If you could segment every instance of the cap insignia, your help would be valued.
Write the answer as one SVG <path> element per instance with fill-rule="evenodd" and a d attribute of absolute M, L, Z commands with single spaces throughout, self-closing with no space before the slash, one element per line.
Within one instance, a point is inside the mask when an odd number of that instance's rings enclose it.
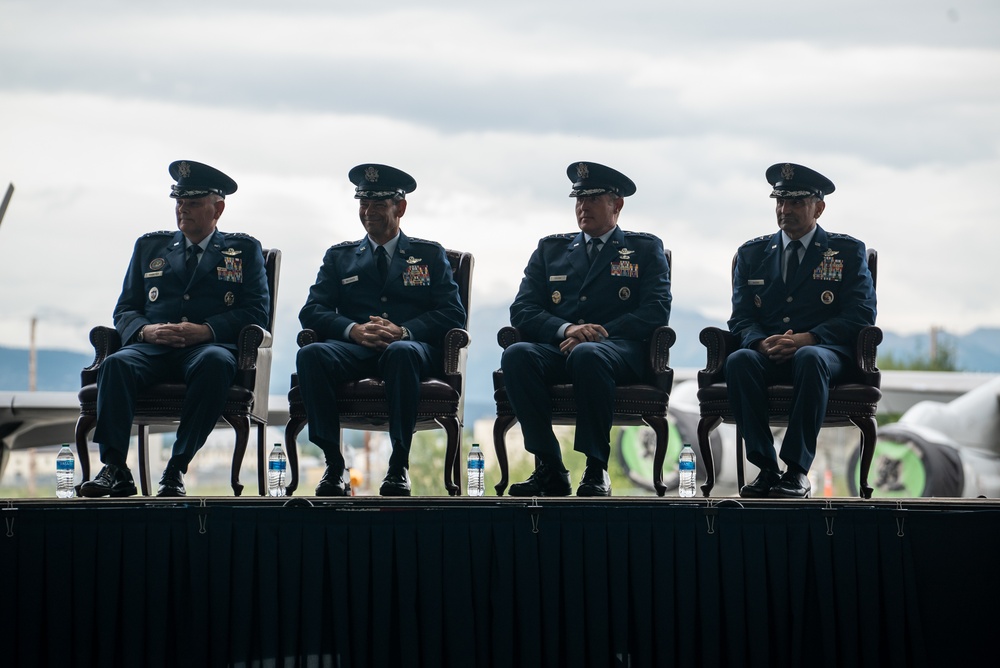
<path fill-rule="evenodd" d="M 782 166 L 781 175 L 784 180 L 790 180 L 794 178 L 794 167 L 790 164 L 787 163 Z"/>
<path fill-rule="evenodd" d="M 582 180 L 583 179 L 587 179 L 589 176 L 589 169 L 586 163 L 580 162 L 577 166 L 577 178 Z"/>
<path fill-rule="evenodd" d="M 179 175 L 183 178 L 187 178 L 190 177 L 191 173 L 190 165 L 186 161 L 182 161 L 179 165 L 178 168 Z"/>
<path fill-rule="evenodd" d="M 368 166 L 365 171 L 365 179 L 370 182 L 374 183 L 378 181 L 379 177 L 378 169 L 372 166 Z"/>

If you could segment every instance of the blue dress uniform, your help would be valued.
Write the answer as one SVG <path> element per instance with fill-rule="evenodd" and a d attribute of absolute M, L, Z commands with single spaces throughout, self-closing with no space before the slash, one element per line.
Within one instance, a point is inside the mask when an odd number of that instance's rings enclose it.
<path fill-rule="evenodd" d="M 409 237 L 400 231 L 395 251 L 389 259 L 386 278 L 381 280 L 374 254 L 376 246 L 369 237 L 328 248 L 316 280 L 299 315 L 302 327 L 315 330 L 320 341 L 299 349 L 296 362 L 303 402 L 308 420 L 310 440 L 324 450 L 330 481 L 325 473 L 316 494 L 327 495 L 322 489 L 338 477 L 345 466 L 340 443 L 340 421 L 336 406 L 336 386 L 341 383 L 375 374 L 384 379 L 389 410 L 389 431 L 392 447 L 389 471 L 406 469 L 416 419 L 420 379 L 441 370 L 443 364 L 441 344 L 448 329 L 465 326 L 465 313 L 445 250 L 439 243 Z M 416 183 L 404 172 L 382 165 L 363 165 L 351 170 L 350 179 L 358 185 L 357 199 L 382 200 L 415 189 Z M 394 341 L 382 350 L 357 344 L 346 335 L 352 323 L 368 323 L 370 315 L 384 318 L 408 332 L 408 339 Z M 404 473 L 393 493 L 410 493 Z M 341 487 L 337 494 L 349 492 L 349 487 Z"/>
<path fill-rule="evenodd" d="M 227 391 L 235 376 L 238 333 L 246 325 L 268 326 L 269 296 L 261 244 L 246 234 L 228 234 L 215 230 L 192 277 L 188 278 L 185 266 L 185 238 L 181 232 L 154 232 L 137 239 L 113 319 L 124 346 L 102 363 L 98 376 L 97 421 L 93 439 L 100 444 L 102 462 L 108 449 L 118 450 L 124 460 L 130 437 L 136 393 L 147 384 L 168 381 L 184 382 L 189 386 L 171 459 L 183 470 L 208 437 L 221 414 Z M 209 324 L 215 335 L 214 342 L 186 348 L 175 348 L 136 340 L 143 325 L 180 322 Z"/>
<path fill-rule="evenodd" d="M 747 445 L 748 459 L 762 470 L 777 471 L 767 408 L 767 385 L 790 381 L 796 389 L 780 454 L 782 461 L 807 473 L 815 455 L 816 441 L 825 413 L 830 386 L 840 380 L 856 362 L 855 343 L 860 329 L 875 322 L 876 296 L 866 259 L 864 243 L 848 235 L 829 233 L 817 225 L 794 277 L 782 280 L 783 232 L 761 237 L 745 242 L 737 252 L 729 330 L 740 337 L 743 348 L 728 357 L 725 369 L 731 407 Z M 767 173 L 775 189 L 772 197 L 790 198 L 822 195 L 834 191 L 831 181 L 799 165 L 774 165 Z M 789 361 L 777 363 L 752 348 L 764 338 L 789 331 L 814 334 L 818 344 L 800 347 Z M 796 182 L 781 181 L 777 172 L 780 167 L 797 174 Z"/>
<path fill-rule="evenodd" d="M 656 327 L 668 323 L 671 298 L 668 267 L 661 240 L 650 234 L 624 231 L 616 227 L 593 262 L 589 263 L 584 233 L 554 235 L 543 238 L 529 260 L 518 293 L 510 309 L 511 322 L 526 340 L 506 348 L 501 361 L 507 392 L 523 432 L 526 450 L 542 458 L 559 458 L 559 444 L 553 433 L 548 385 L 561 382 L 573 382 L 578 409 L 574 449 L 607 464 L 609 457 L 615 383 L 635 382 L 642 376 L 647 341 Z M 559 328 L 565 324 L 601 324 L 609 335 L 605 341 L 580 343 L 566 356 L 559 350 Z"/>

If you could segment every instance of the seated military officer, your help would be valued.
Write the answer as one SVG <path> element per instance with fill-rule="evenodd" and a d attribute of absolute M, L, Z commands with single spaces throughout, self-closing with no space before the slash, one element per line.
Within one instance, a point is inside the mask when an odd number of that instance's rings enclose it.
<path fill-rule="evenodd" d="M 841 380 L 856 363 L 855 342 L 862 327 L 875 324 L 876 297 L 863 243 L 851 236 L 827 232 L 816 222 L 825 209 L 825 197 L 836 190 L 831 180 L 811 169 L 790 163 L 778 163 L 766 170 L 766 180 L 771 183 L 779 232 L 748 241 L 738 249 L 733 288 L 730 331 L 741 339 L 742 348 L 727 357 L 725 371 L 731 409 L 746 442 L 748 459 L 761 470 L 756 480 L 740 489 L 741 497 L 809 497 L 811 489 L 807 474 L 815 456 L 817 436 L 823 424 L 830 386 Z M 779 458 L 787 465 L 784 473 L 780 470 L 768 421 L 767 386 L 781 381 L 795 387 Z"/>
<path fill-rule="evenodd" d="M 528 262 L 518 293 L 510 309 L 512 325 L 520 331 L 523 340 L 505 349 L 501 362 L 507 393 L 522 430 L 526 449 L 536 456 L 537 466 L 527 481 L 511 485 L 511 496 L 569 496 L 571 485 L 552 426 L 548 385 L 572 382 L 578 410 L 574 449 L 586 455 L 586 468 L 576 494 L 580 496 L 610 496 L 611 488 L 608 470 L 615 384 L 639 381 L 644 367 L 649 337 L 657 326 L 668 324 L 671 299 L 668 268 L 661 240 L 651 234 L 622 231 L 616 224 L 625 199 L 637 190 L 633 182 L 619 171 L 591 162 L 578 162 L 568 166 L 579 232 L 543 237 Z"/>
<path fill-rule="evenodd" d="M 379 493 L 384 496 L 409 496 L 410 488 L 408 473 L 410 445 L 415 427 L 421 379 L 442 368 L 442 341 L 448 330 L 465 325 L 465 311 L 444 248 L 435 242 L 408 237 L 400 229 L 400 221 L 407 208 L 406 194 L 416 190 L 416 181 L 403 171 L 381 164 L 362 164 L 350 170 L 348 177 L 356 187 L 360 220 L 368 235 L 358 241 L 340 243 L 327 250 L 316 281 L 299 315 L 302 327 L 315 330 L 320 341 L 299 349 L 296 363 L 309 429 L 309 439 L 324 451 L 327 467 L 316 490 L 316 496 L 350 496 L 350 485 L 340 444 L 340 420 L 336 405 L 336 387 L 343 382 L 374 375 L 384 379 L 389 411 L 389 433 L 393 452 Z"/>
<path fill-rule="evenodd" d="M 225 397 L 237 371 L 236 351 L 239 332 L 246 325 L 268 326 L 269 296 L 261 244 L 249 235 L 218 232 L 217 223 L 226 206 L 225 197 L 236 191 L 238 185 L 221 171 L 194 161 L 176 161 L 168 169 L 176 183 L 172 188 L 178 232 L 150 232 L 137 240 L 114 315 L 114 323 L 124 346 L 101 363 L 97 383 L 97 420 L 94 434 L 104 466 L 94 480 L 82 484 L 81 495 L 90 497 L 135 495 L 136 487 L 126 462 L 137 392 L 146 386 L 161 382 L 184 382 L 188 387 L 171 457 L 160 481 L 157 496 L 184 496 L 183 475 L 196 452 L 202 447 L 222 413 Z"/>

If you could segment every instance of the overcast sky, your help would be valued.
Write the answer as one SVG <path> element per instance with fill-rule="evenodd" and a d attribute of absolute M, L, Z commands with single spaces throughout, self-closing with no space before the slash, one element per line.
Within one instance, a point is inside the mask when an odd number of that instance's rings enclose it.
<path fill-rule="evenodd" d="M 916 0 L 573 2 L 532 0 L 345 3 L 324 0 L 156 2 L 0 0 L 0 191 L 14 181 L 16 193 L 0 229 L 0 345 L 27 347 L 30 318 L 38 317 L 37 345 L 86 351 L 89 328 L 109 323 L 135 238 L 148 230 L 175 229 L 167 164 L 187 158 L 219 167 L 239 183 L 218 226 L 224 231 L 244 231 L 283 251 L 275 345 L 282 356 L 293 353 L 297 316 L 328 245 L 364 236 L 347 171 L 359 162 L 383 162 L 410 172 L 418 183 L 402 223 L 406 233 L 476 254 L 473 307 L 509 304 L 538 237 L 576 230 L 565 167 L 582 159 L 614 166 L 637 182 L 619 221 L 622 228 L 656 233 L 673 252 L 673 303 L 724 323 L 729 314 L 731 256 L 742 241 L 777 230 L 764 172 L 771 163 L 790 161 L 814 167 L 837 183 L 820 223 L 828 230 L 857 236 L 880 252 L 878 325 L 905 334 L 940 325 L 955 333 L 1000 324 L 997 193 L 1000 182 L 1000 3 L 993 0 Z"/>

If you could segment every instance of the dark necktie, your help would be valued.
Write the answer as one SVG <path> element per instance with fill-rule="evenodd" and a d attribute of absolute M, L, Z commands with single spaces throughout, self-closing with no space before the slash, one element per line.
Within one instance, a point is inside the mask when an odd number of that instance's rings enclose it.
<path fill-rule="evenodd" d="M 378 246 L 376 250 L 376 264 L 380 277 L 383 282 L 386 280 L 388 269 L 388 259 L 387 252 L 384 247 Z"/>
<path fill-rule="evenodd" d="M 187 250 L 186 268 L 188 280 L 192 278 L 196 268 L 197 268 L 199 259 L 200 247 L 196 245 L 192 245 Z"/>
<path fill-rule="evenodd" d="M 589 247 L 588 252 L 588 256 L 590 264 L 594 264 L 593 263 L 600 251 L 600 246 L 602 245 L 600 239 L 595 237 L 591 239 L 588 243 Z"/>
<path fill-rule="evenodd" d="M 800 264 L 799 251 L 802 245 L 799 240 L 793 240 L 787 245 L 786 250 L 789 254 L 785 278 L 786 285 L 791 284 L 798 270 Z"/>

